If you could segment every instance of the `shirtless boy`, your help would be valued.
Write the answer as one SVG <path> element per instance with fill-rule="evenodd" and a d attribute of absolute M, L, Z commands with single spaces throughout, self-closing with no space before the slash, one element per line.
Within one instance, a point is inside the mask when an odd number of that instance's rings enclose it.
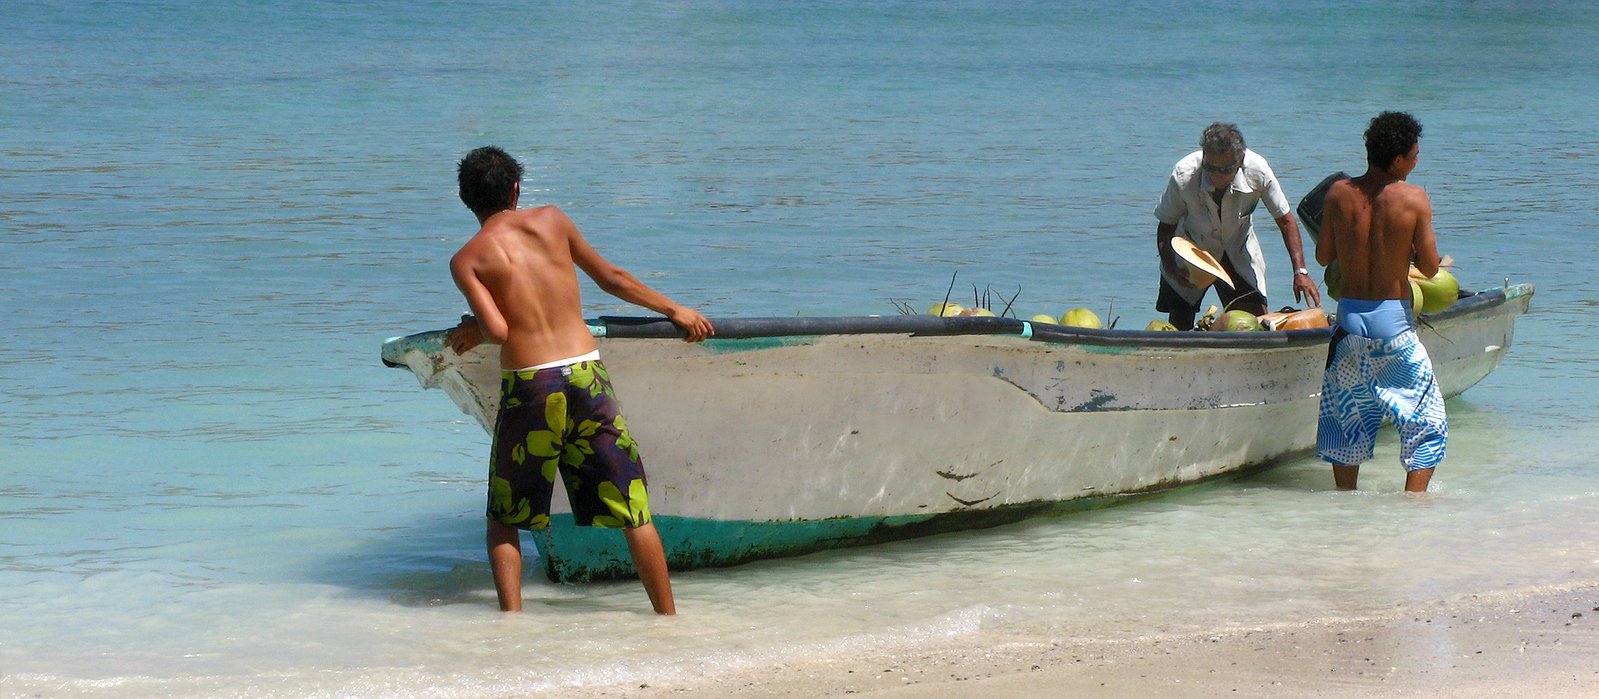
<path fill-rule="evenodd" d="M 685 331 L 687 341 L 699 341 L 715 333 L 711 323 L 697 312 L 674 302 L 605 259 L 589 245 L 570 218 L 553 205 L 517 211 L 522 166 L 498 147 L 472 150 L 459 164 L 459 196 L 478 219 L 482 228 L 451 258 L 451 273 L 473 312 L 449 335 L 448 344 L 460 354 L 485 341 L 500 345 L 501 406 L 496 423 L 489 478 L 486 545 L 501 610 L 521 611 L 521 530 L 548 527 L 550 500 L 558 472 L 566 487 L 577 525 L 621 528 L 637 570 L 656 614 L 675 614 L 663 546 L 650 517 L 642 463 L 582 312 L 576 268 L 580 268 L 605 292 L 663 314 Z"/>
<path fill-rule="evenodd" d="M 1411 263 L 1430 278 L 1440 267 L 1428 196 L 1422 189 L 1404 181 L 1418 163 L 1421 125 L 1406 112 L 1385 112 L 1371 120 L 1365 135 L 1368 169 L 1362 176 L 1334 183 L 1327 195 L 1316 257 L 1319 264 L 1341 263 L 1343 294 L 1337 309 L 1338 327 L 1330 348 L 1319 413 L 1317 455 L 1331 463 L 1337 489 L 1355 490 L 1360 464 L 1372 457 L 1376 436 L 1385 414 L 1392 415 L 1401 438 L 1401 462 L 1407 472 L 1405 491 L 1415 493 L 1426 492 L 1435 467 L 1444 458 L 1448 427 L 1443 400 L 1426 351 L 1412 328 L 1408 271 Z"/>

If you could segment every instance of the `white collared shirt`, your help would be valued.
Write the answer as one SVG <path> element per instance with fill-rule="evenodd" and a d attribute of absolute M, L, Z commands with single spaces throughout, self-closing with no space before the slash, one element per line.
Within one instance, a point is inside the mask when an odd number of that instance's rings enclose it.
<path fill-rule="evenodd" d="M 1154 214 L 1160 222 L 1176 226 L 1176 233 L 1219 258 L 1225 255 L 1239 272 L 1253 271 L 1255 287 L 1263 292 L 1266 288 L 1264 260 L 1252 223 L 1252 214 L 1263 200 L 1272 219 L 1291 214 L 1290 205 L 1267 161 L 1252 150 L 1246 150 L 1242 167 L 1218 206 L 1210 190 L 1202 166 L 1202 151 L 1194 151 L 1176 164 Z M 1174 283 L 1173 287 L 1180 292 L 1189 291 Z M 1195 290 L 1201 297 L 1204 290 Z"/>

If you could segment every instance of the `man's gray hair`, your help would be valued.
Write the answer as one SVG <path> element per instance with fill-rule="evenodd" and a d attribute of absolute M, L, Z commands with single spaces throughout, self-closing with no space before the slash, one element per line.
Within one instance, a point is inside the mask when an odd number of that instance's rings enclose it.
<path fill-rule="evenodd" d="M 1206 128 L 1202 135 L 1201 144 L 1203 152 L 1210 154 L 1230 154 L 1241 166 L 1246 147 L 1243 136 L 1234 123 L 1215 122 Z"/>

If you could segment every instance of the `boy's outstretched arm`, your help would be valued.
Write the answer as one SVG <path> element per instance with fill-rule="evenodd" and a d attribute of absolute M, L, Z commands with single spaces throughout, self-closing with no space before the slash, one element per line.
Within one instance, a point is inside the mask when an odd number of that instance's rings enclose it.
<path fill-rule="evenodd" d="M 559 214 L 559 224 L 567 228 L 567 236 L 574 263 L 580 268 L 604 291 L 623 300 L 661 313 L 686 332 L 686 341 L 697 342 L 715 334 L 713 325 L 698 312 L 680 304 L 641 282 L 629 272 L 609 262 L 588 244 L 576 227 L 564 214 Z"/>

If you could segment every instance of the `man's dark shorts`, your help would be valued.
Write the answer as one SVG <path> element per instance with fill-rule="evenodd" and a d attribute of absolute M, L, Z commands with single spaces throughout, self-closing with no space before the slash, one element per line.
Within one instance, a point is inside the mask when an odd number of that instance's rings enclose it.
<path fill-rule="evenodd" d="M 1239 285 L 1236 289 L 1219 280 L 1212 284 L 1222 308 L 1228 308 L 1234 300 L 1242 298 L 1247 301 L 1257 301 L 1264 307 L 1266 303 L 1265 297 L 1252 284 L 1253 272 L 1242 274 L 1236 269 L 1228 257 L 1224 256 L 1220 261 L 1230 278 Z M 1182 312 L 1188 315 L 1197 315 L 1203 302 L 1202 296 L 1199 303 L 1190 304 L 1176 291 L 1162 274 L 1156 306 L 1156 311 L 1165 313 Z"/>
<path fill-rule="evenodd" d="M 629 529 L 649 523 L 650 516 L 644 471 L 636 443 L 632 440 L 605 367 L 595 359 L 552 368 L 501 372 L 501 406 L 497 417 L 489 480 L 487 517 L 502 524 L 523 529 L 540 529 L 548 526 L 551 498 L 557 474 L 563 479 L 577 525 Z"/>

